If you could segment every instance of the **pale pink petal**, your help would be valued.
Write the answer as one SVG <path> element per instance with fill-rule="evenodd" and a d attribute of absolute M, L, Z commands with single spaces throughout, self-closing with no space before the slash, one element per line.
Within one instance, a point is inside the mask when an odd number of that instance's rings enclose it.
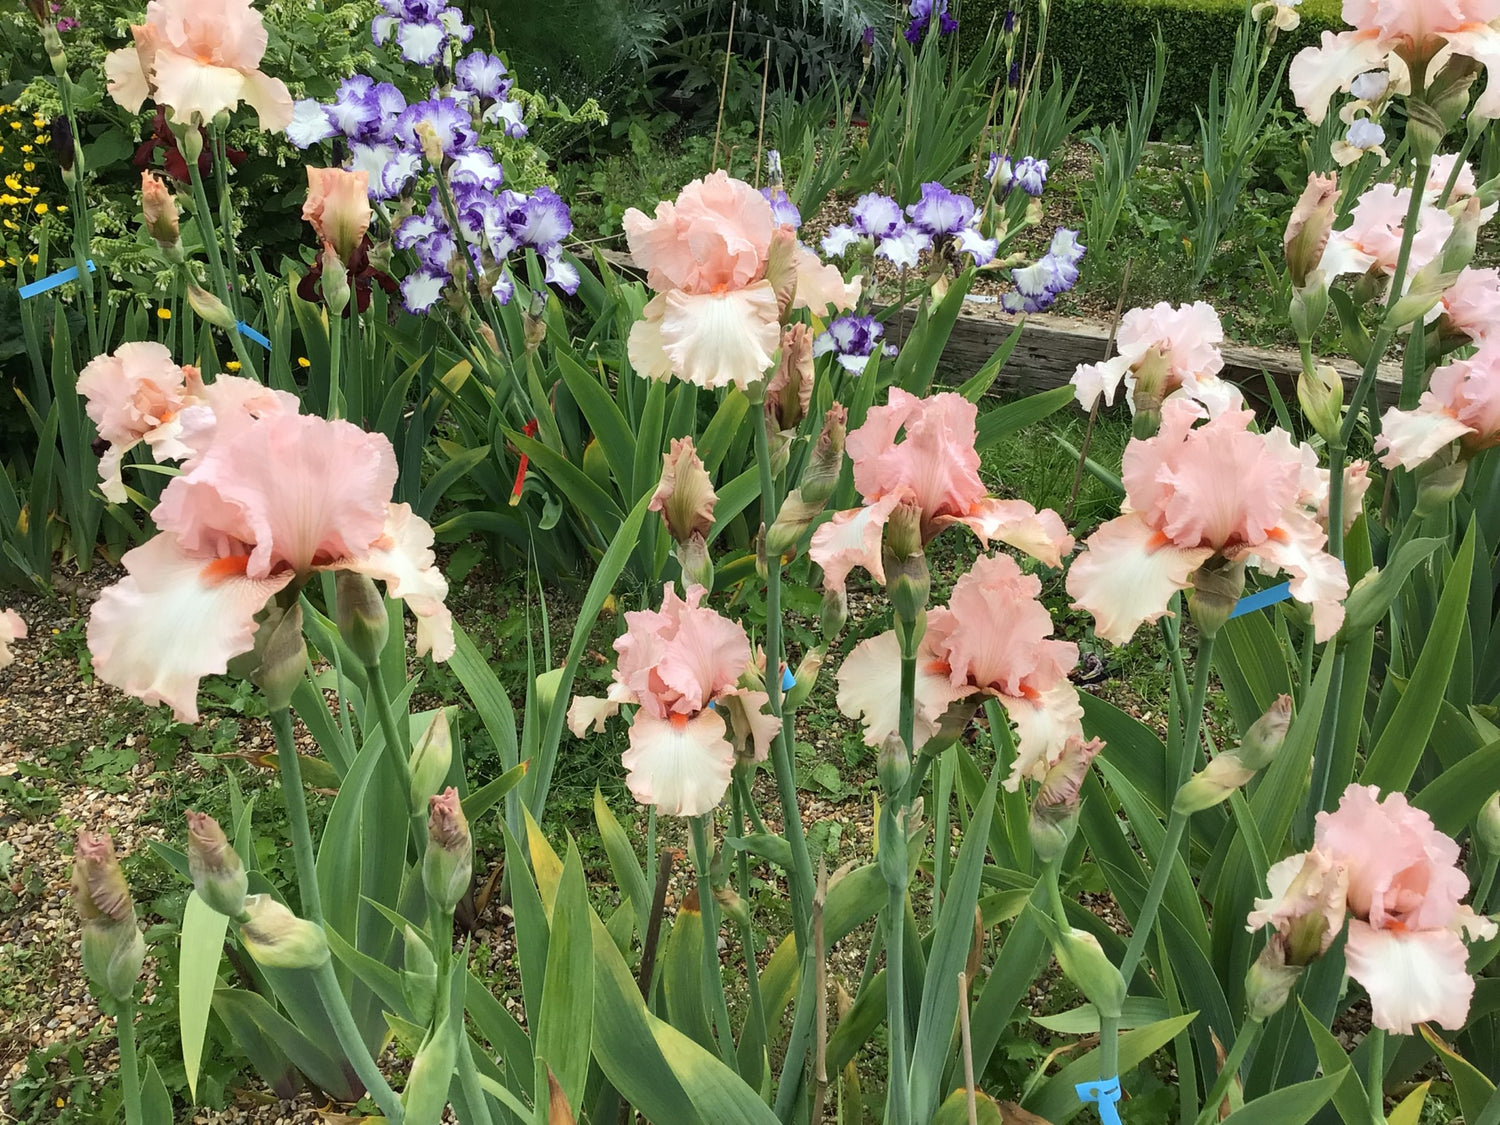
<path fill-rule="evenodd" d="M 608 698 L 575 696 L 567 713 L 567 725 L 574 737 L 583 738 L 591 729 L 596 733 L 603 733 L 607 720 L 618 713 L 620 704 Z"/>
<path fill-rule="evenodd" d="M 642 318 L 632 325 L 627 342 L 627 352 L 630 363 L 636 374 L 642 377 L 657 380 L 667 380 L 673 375 L 673 362 L 664 349 L 662 331 L 662 317 L 665 311 L 665 297 L 659 294 L 644 306 Z"/>
<path fill-rule="evenodd" d="M 238 70 L 230 67 L 207 65 L 167 47 L 158 50 L 152 75 L 155 101 L 169 109 L 173 120 L 186 125 L 196 113 L 204 123 L 210 121 L 220 113 L 236 108 L 245 95 L 246 77 Z"/>
<path fill-rule="evenodd" d="M 452 616 L 445 603 L 449 585 L 437 566 L 432 548 L 434 533 L 428 522 L 415 515 L 409 504 L 389 504 L 383 533 L 360 555 L 324 564 L 322 569 L 354 571 L 384 583 L 388 596 L 401 599 L 416 617 L 416 654 L 422 656 L 430 652 L 436 661 L 447 661 L 455 650 Z"/>
<path fill-rule="evenodd" d="M 1399 1035 L 1411 1035 L 1416 1024 L 1432 1021 L 1449 1030 L 1460 1030 L 1465 1026 L 1475 985 L 1466 968 L 1466 949 L 1460 936 L 1448 930 L 1399 931 L 1379 929 L 1357 919 L 1351 919 L 1345 954 L 1350 974 L 1369 992 L 1374 1026 Z"/>
<path fill-rule="evenodd" d="M 680 289 L 702 294 L 748 286 L 762 276 L 775 227 L 770 204 L 751 186 L 720 171 L 686 185 L 675 202 L 659 202 L 653 219 L 632 208 L 625 213 L 623 224 L 633 259 L 648 271 L 648 284 L 658 292 Z"/>
<path fill-rule="evenodd" d="M 1500 328 L 1500 271 L 1493 268 L 1482 268 L 1465 267 L 1442 297 L 1441 305 L 1449 326 L 1479 342 Z"/>
<path fill-rule="evenodd" d="M 300 401 L 290 392 L 272 389 L 252 379 L 239 376 L 221 374 L 213 383 L 190 388 L 189 403 L 180 416 L 181 428 L 177 436 L 177 447 L 182 451 L 165 454 L 157 449 L 157 456 L 168 455 L 182 457 L 189 468 L 220 438 L 231 439 L 257 420 L 272 414 L 298 414 Z"/>
<path fill-rule="evenodd" d="M 816 316 L 823 317 L 852 308 L 858 299 L 861 289 L 861 283 L 858 277 L 846 284 L 839 268 L 823 263 L 814 251 L 799 243 L 796 252 L 796 286 L 792 307 L 796 309 L 810 309 Z"/>
<path fill-rule="evenodd" d="M 734 385 L 743 389 L 765 377 L 780 342 L 779 312 L 775 293 L 769 281 L 762 281 L 743 289 L 701 295 L 675 289 L 662 295 L 665 302 L 659 329 L 662 350 L 670 361 L 672 374 L 709 390 Z M 638 346 L 646 356 L 648 346 L 645 340 Z"/>
<path fill-rule="evenodd" d="M 122 344 L 112 354 L 99 356 L 89 362 L 78 375 L 76 390 L 86 401 L 86 410 L 104 441 L 127 447 L 177 414 L 183 407 L 186 393 L 184 369 L 176 364 L 166 346 L 153 342 L 130 342 Z"/>
<path fill-rule="evenodd" d="M 1126 644 L 1141 624 L 1166 616 L 1172 593 L 1189 588 L 1191 574 L 1215 552 L 1210 548 L 1181 549 L 1147 525 L 1137 514 L 1128 514 L 1103 524 L 1085 543 L 1084 551 L 1072 562 L 1065 585 L 1075 607 L 1086 610 L 1094 616 L 1096 634 L 1115 644 Z"/>
<path fill-rule="evenodd" d="M 662 653 L 655 672 L 666 688 L 680 694 L 671 710 L 692 714 L 706 707 L 709 701 L 730 690 L 749 664 L 751 655 L 748 638 L 743 627 L 714 611 L 696 604 L 703 591 L 694 586 L 688 603 L 675 608 L 676 626 Z"/>
<path fill-rule="evenodd" d="M 1494 920 L 1486 916 L 1478 914 L 1468 905 L 1460 903 L 1448 928 L 1471 941 L 1488 941 L 1500 934 L 1500 928 Z"/>
<path fill-rule="evenodd" d="M 1444 37 L 1453 52 L 1474 59 L 1483 65 L 1486 71 L 1485 88 L 1469 111 L 1478 118 L 1491 119 L 1500 117 L 1500 32 L 1488 24 L 1488 20 L 1475 20 L 1465 23 L 1462 28 L 1444 32 Z"/>
<path fill-rule="evenodd" d="M 1050 567 L 1060 567 L 1062 559 L 1073 549 L 1074 541 L 1057 513 L 1050 509 L 1037 510 L 1025 501 L 999 499 L 986 497 L 972 504 L 966 513 L 955 520 L 971 528 L 986 546 L 994 539 L 1023 551 Z M 934 521 L 936 527 L 945 526 L 952 519 L 944 517 Z"/>
<path fill-rule="evenodd" d="M 960 395 L 949 391 L 921 399 L 897 387 L 891 388 L 887 405 L 870 408 L 864 424 L 849 434 L 846 447 L 852 461 L 855 487 L 868 503 L 898 492 L 911 493 L 922 512 L 924 543 L 943 525 L 937 522 L 943 517 L 962 517 L 988 496 L 978 473 L 980 459 L 975 447 L 977 407 Z M 905 431 L 902 441 L 895 441 L 900 431 Z"/>
<path fill-rule="evenodd" d="M 1117 391 L 1130 367 L 1131 357 L 1118 355 L 1112 359 L 1097 364 L 1080 364 L 1069 381 L 1075 388 L 1076 400 L 1082 408 L 1092 410 L 1102 397 L 1104 406 L 1112 406 Z"/>
<path fill-rule="evenodd" d="M 294 102 L 284 82 L 255 69 L 245 72 L 242 99 L 257 112 L 260 129 L 270 131 L 284 131 L 292 121 Z"/>
<path fill-rule="evenodd" d="M 91 612 L 87 634 L 95 671 L 102 680 L 150 704 L 169 703 L 179 721 L 196 722 L 198 683 L 203 676 L 225 673 L 230 659 L 254 647 L 255 617 L 267 600 L 293 580 L 290 572 L 260 579 L 245 577 L 245 556 L 209 560 L 186 553 L 173 535 L 164 532 L 125 554 L 122 561 L 128 576 L 102 592 Z"/>
<path fill-rule="evenodd" d="M 901 499 L 894 492 L 880 500 L 861 508 L 838 512 L 814 531 L 809 544 L 809 557 L 824 570 L 824 589 L 843 591 L 850 571 L 856 567 L 863 567 L 877 583 L 885 584 L 882 549 L 882 536 L 885 523 Z"/>
<path fill-rule="evenodd" d="M 122 477 L 122 466 L 124 456 L 137 442 L 131 442 L 123 445 L 110 444 L 100 457 L 98 469 L 100 478 L 100 491 L 106 499 L 113 503 L 119 504 L 126 502 L 127 494 Z"/>
<path fill-rule="evenodd" d="M 1006 790 L 1016 793 L 1024 776 L 1041 782 L 1049 769 L 1062 755 L 1070 739 L 1083 740 L 1083 712 L 1076 688 L 1066 680 L 1045 691 L 1023 698 L 1000 695 L 1000 700 L 1016 729 L 1017 757 L 1003 786 Z"/>
<path fill-rule="evenodd" d="M 1247 931 L 1254 932 L 1268 925 L 1289 936 L 1302 920 L 1321 913 L 1323 921 L 1318 941 L 1318 952 L 1326 952 L 1342 929 L 1347 907 L 1348 867 L 1316 849 L 1285 858 L 1271 867 L 1266 876 L 1268 896 L 1255 899 L 1254 909 L 1247 917 Z M 1303 956 L 1311 955 L 1312 950 L 1301 950 Z"/>
<path fill-rule="evenodd" d="M 622 763 L 628 771 L 625 782 L 638 802 L 654 806 L 663 814 L 677 816 L 700 816 L 717 807 L 728 787 L 735 759 L 732 745 L 727 741 L 725 719 L 713 710 L 706 710 L 691 718 L 680 713 L 661 720 L 643 711 L 637 712 L 629 731 L 629 747 L 622 755 Z"/>
<path fill-rule="evenodd" d="M 397 475 L 393 448 L 383 435 L 368 433 L 347 422 L 276 413 L 264 417 L 230 437 L 219 438 L 190 471 L 170 481 L 153 516 L 159 528 L 176 534 L 187 552 L 209 556 L 248 551 L 250 577 L 265 577 L 289 568 L 300 575 L 336 559 L 362 557 L 385 532 L 389 500 Z"/>
<path fill-rule="evenodd" d="M 837 704 L 842 714 L 862 722 L 865 745 L 879 748 L 890 735 L 899 733 L 900 679 L 900 644 L 893 630 L 861 642 L 846 657 L 836 676 L 838 685 Z M 925 649 L 919 656 L 915 686 L 914 739 L 917 750 L 937 733 L 937 723 L 950 703 L 969 693 L 967 689 L 957 689 L 951 684 L 946 666 L 933 661 Z"/>
<path fill-rule="evenodd" d="M 1380 68 L 1390 48 L 1377 29 L 1367 31 L 1323 32 L 1319 46 L 1305 48 L 1294 57 L 1288 70 L 1288 81 L 1298 106 L 1304 110 L 1314 126 L 1322 123 L 1334 93 L 1348 90 L 1354 78 L 1366 71 Z"/>
<path fill-rule="evenodd" d="M 1382 431 L 1376 442 L 1376 451 L 1382 454 L 1380 462 L 1388 468 L 1401 467 L 1409 469 L 1417 468 L 1455 441 L 1473 431 L 1437 403 L 1426 401 L 1428 396 L 1424 395 L 1424 401 L 1417 409 L 1408 411 L 1391 406 L 1382 419 Z"/>
<path fill-rule="evenodd" d="M 1290 577 L 1290 587 L 1293 598 L 1312 607 L 1315 639 L 1320 643 L 1329 639 L 1336 633 L 1344 618 L 1343 600 L 1348 592 L 1347 576 L 1341 563 L 1326 551 L 1326 532 L 1312 517 L 1288 512 L 1283 515 L 1281 526 L 1275 529 L 1270 537 L 1253 548 L 1263 572 L 1272 575 L 1284 570 Z"/>
<path fill-rule="evenodd" d="M 8 666 L 15 660 L 10 646 L 13 641 L 25 638 L 28 633 L 26 624 L 15 610 L 8 608 L 0 612 L 0 670 Z"/>
<path fill-rule="evenodd" d="M 107 53 L 104 63 L 108 92 L 115 101 L 130 113 L 137 113 L 150 94 L 150 89 L 138 49 L 134 45 Z"/>

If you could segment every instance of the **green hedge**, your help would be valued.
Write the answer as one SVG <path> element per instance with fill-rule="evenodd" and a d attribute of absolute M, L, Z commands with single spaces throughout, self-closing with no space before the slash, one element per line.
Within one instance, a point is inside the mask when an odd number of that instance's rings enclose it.
<path fill-rule="evenodd" d="M 1047 56 L 1062 65 L 1065 76 L 1081 75 L 1075 107 L 1089 110 L 1091 123 L 1122 119 L 1132 86 L 1139 87 L 1154 58 L 1152 39 L 1158 26 L 1169 50 L 1168 72 L 1157 118 L 1158 128 L 1184 120 L 1195 121 L 1195 108 L 1205 102 L 1212 70 L 1216 64 L 1226 74 L 1244 7 L 1240 0 L 1051 0 Z M 1300 6 L 1301 24 L 1293 33 L 1279 33 L 1268 69 L 1273 71 L 1280 59 L 1318 41 L 1322 31 L 1343 29 L 1339 0 L 1304 0 Z M 960 5 L 961 32 L 971 48 L 982 40 L 994 12 L 1004 13 L 1007 0 L 967 0 Z M 1035 6 L 1017 4 L 1017 8 L 1034 15 Z"/>

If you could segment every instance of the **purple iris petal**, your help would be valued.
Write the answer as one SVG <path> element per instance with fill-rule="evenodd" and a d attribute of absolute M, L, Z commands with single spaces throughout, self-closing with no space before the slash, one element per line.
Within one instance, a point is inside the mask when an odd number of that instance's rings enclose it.
<path fill-rule="evenodd" d="M 455 64 L 454 73 L 455 82 L 464 89 L 481 98 L 502 99 L 508 94 L 514 82 L 507 76 L 507 69 L 499 57 L 482 51 L 476 51 L 467 55 Z"/>
<path fill-rule="evenodd" d="M 790 199 L 785 190 L 779 188 L 773 189 L 768 187 L 761 189 L 761 194 L 771 205 L 773 220 L 778 226 L 790 226 L 795 229 L 800 227 L 803 221 L 800 211 Z"/>
<path fill-rule="evenodd" d="M 969 224 L 975 213 L 975 206 L 969 197 L 952 192 L 939 182 L 932 181 L 921 186 L 922 198 L 916 203 L 907 208 L 912 224 L 933 237 L 955 234 Z"/>
<path fill-rule="evenodd" d="M 416 131 L 417 124 L 425 122 L 431 125 L 438 138 L 444 155 L 451 156 L 470 148 L 476 140 L 471 118 L 452 97 L 417 102 L 403 112 L 396 125 L 396 136 L 408 147 L 420 151 L 422 146 Z"/>
<path fill-rule="evenodd" d="M 857 233 L 878 238 L 887 237 L 899 231 L 904 225 L 901 207 L 893 198 L 869 192 L 859 198 L 851 209 L 852 226 Z"/>
<path fill-rule="evenodd" d="M 1027 156 L 1017 161 L 1014 166 L 1015 183 L 1027 194 L 1033 197 L 1039 197 L 1044 191 L 1049 169 L 1048 160 Z"/>

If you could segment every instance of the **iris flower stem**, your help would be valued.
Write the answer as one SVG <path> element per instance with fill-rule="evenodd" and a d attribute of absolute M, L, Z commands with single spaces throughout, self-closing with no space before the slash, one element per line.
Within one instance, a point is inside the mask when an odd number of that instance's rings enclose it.
<path fill-rule="evenodd" d="M 758 1041 L 764 1044 L 768 1041 L 755 952 L 753 927 L 746 911 L 744 922 L 739 924 L 740 940 L 745 964 L 749 1006 L 749 1011 L 742 1034 L 758 1035 Z M 737 776 L 731 790 L 731 824 L 736 837 L 744 837 L 744 808 L 748 794 L 743 779 Z M 736 877 L 740 893 L 748 898 L 750 891 L 749 858 L 746 850 L 738 849 L 736 856 Z"/>
<path fill-rule="evenodd" d="M 227 150 L 227 143 L 222 129 L 215 125 L 209 129 L 210 143 L 213 149 L 214 171 L 218 193 L 218 213 L 224 255 L 229 304 L 238 319 L 243 319 L 240 295 L 234 283 L 238 280 L 238 261 L 236 241 L 234 236 Z"/>
<path fill-rule="evenodd" d="M 286 707 L 272 712 L 271 719 L 277 746 L 281 786 L 290 824 L 299 886 L 301 913 L 310 920 L 322 925 L 323 914 L 299 758 L 293 737 L 290 711 Z"/>
<path fill-rule="evenodd" d="M 719 915 L 711 881 L 707 820 L 708 815 L 689 818 L 691 830 L 704 949 L 703 956 L 704 987 L 712 1005 L 721 1057 L 731 1071 L 738 1071 L 731 1020 L 728 1011 L 718 950 Z"/>
<path fill-rule="evenodd" d="M 1257 1044 L 1264 1029 L 1264 1021 L 1247 1019 L 1238 1031 L 1230 1051 L 1221 1068 L 1218 1076 L 1205 1101 L 1203 1108 L 1197 1117 L 1195 1125 L 1212 1125 L 1219 1120 L 1219 1108 L 1247 1054 Z"/>
<path fill-rule="evenodd" d="M 1167 820 L 1165 836 L 1147 892 L 1120 965 L 1120 972 L 1128 989 L 1155 924 L 1176 854 L 1180 848 L 1190 816 L 1177 811 L 1175 798 Z M 1214 634 L 1203 634 L 1200 639 L 1195 665 L 1195 676 L 1192 695 L 1188 703 L 1182 761 L 1189 765 L 1194 761 L 1200 736 L 1212 663 Z M 1117 1077 L 1119 1019 L 1101 1019 L 1101 1079 Z M 1187 778 L 1178 777 L 1178 789 Z"/>
<path fill-rule="evenodd" d="M 128 1125 L 142 1125 L 143 1119 L 141 1093 L 135 1031 L 136 1004 L 132 997 L 119 1001 L 116 1015 L 117 1021 L 117 1034 L 120 1057 L 120 1072 L 125 1114 Z"/>
<path fill-rule="evenodd" d="M 341 390 L 342 349 L 344 324 L 342 314 L 336 315 L 329 311 L 329 384 L 327 412 L 330 419 L 339 419 L 342 415 L 340 398 Z"/>
<path fill-rule="evenodd" d="M 771 747 L 771 757 L 783 814 L 783 830 L 792 853 L 793 870 L 789 873 L 796 943 L 800 955 L 810 939 L 811 902 L 814 886 L 813 872 L 798 805 L 793 758 L 795 729 L 793 711 L 784 709 L 781 687 L 781 669 L 783 661 L 783 638 L 781 612 L 781 558 L 767 558 L 766 627 L 765 643 L 766 663 L 765 685 L 769 699 L 769 712 L 781 721 L 782 731 Z M 768 424 L 764 409 L 758 404 L 752 406 L 759 416 L 755 428 L 755 443 L 760 482 L 763 526 L 767 531 L 774 523 L 780 507 L 771 461 Z"/>
<path fill-rule="evenodd" d="M 1368 1035 L 1369 1050 L 1369 1067 L 1367 1085 L 1369 1111 L 1372 1125 L 1385 1125 L 1384 1100 L 1383 1086 L 1385 1070 L 1385 1054 L 1386 1034 L 1384 1030 L 1378 1027 L 1372 1027 Z"/>
<path fill-rule="evenodd" d="M 218 237 L 213 224 L 213 209 L 210 205 L 197 160 L 187 160 L 199 231 L 206 249 L 210 279 L 216 291 L 214 295 L 220 299 L 232 313 L 234 306 L 221 253 Z M 259 376 L 259 369 L 249 352 L 242 334 L 236 328 L 226 329 L 243 370 Z"/>
<path fill-rule="evenodd" d="M 365 1086 L 367 1093 L 393 1125 L 401 1125 L 404 1115 L 402 1103 L 386 1081 L 368 1049 L 351 1013 L 330 959 L 326 959 L 313 973 L 317 992 L 329 1017 L 339 1044 L 360 1082 Z"/>
<path fill-rule="evenodd" d="M 92 218 L 88 205 L 83 174 L 86 170 L 73 93 L 73 83 L 68 73 L 66 54 L 55 31 L 49 29 L 44 35 L 44 42 L 57 79 L 62 108 L 69 125 L 70 137 L 74 152 L 71 181 L 67 185 L 73 210 L 73 261 L 77 271 L 91 356 L 100 354 L 102 347 L 92 276 L 86 265 L 91 246 Z"/>

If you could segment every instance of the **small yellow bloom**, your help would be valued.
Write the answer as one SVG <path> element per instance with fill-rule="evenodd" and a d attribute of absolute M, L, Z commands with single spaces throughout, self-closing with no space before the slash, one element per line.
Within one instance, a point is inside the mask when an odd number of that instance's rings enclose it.
<path fill-rule="evenodd" d="M 170 309 L 165 307 L 159 307 L 156 313 L 158 318 L 165 321 L 171 319 L 172 314 Z"/>
<path fill-rule="evenodd" d="M 22 123 L 17 120 L 12 120 L 10 123 L 10 127 L 14 130 L 20 130 L 22 127 Z"/>
<path fill-rule="evenodd" d="M 239 360 L 231 360 L 226 362 L 225 366 L 228 371 L 232 373 L 240 371 L 242 366 Z"/>
<path fill-rule="evenodd" d="M 70 209 L 65 205 L 58 205 L 56 209 L 59 213 L 65 213 Z"/>
<path fill-rule="evenodd" d="M 305 369 L 311 367 L 310 360 L 306 357 L 298 357 L 297 362 L 299 366 Z"/>
<path fill-rule="evenodd" d="M 11 230 L 17 231 L 21 228 L 12 220 L 6 218 L 3 222 L 4 227 Z"/>
<path fill-rule="evenodd" d="M 36 166 L 34 162 L 30 161 L 23 162 L 23 171 L 30 172 L 35 171 Z"/>
<path fill-rule="evenodd" d="M 35 205 L 34 210 L 37 215 L 44 215 L 49 211 L 49 206 L 44 201 Z"/>
<path fill-rule="evenodd" d="M 34 137 L 37 144 L 45 144 L 49 142 L 50 138 L 50 134 L 44 133 L 39 133 Z"/>
<path fill-rule="evenodd" d="M 12 191 L 21 191 L 21 183 L 19 175 L 13 173 L 6 176 L 4 182 L 7 187 Z"/>
<path fill-rule="evenodd" d="M 39 258 L 37 254 L 33 253 L 28 258 L 29 263 L 34 265 L 39 263 Z"/>
<path fill-rule="evenodd" d="M 33 146 L 29 144 L 20 146 L 23 153 L 31 153 L 33 150 Z"/>
<path fill-rule="evenodd" d="M 27 195 L 34 196 L 40 192 L 40 187 L 32 185 L 27 185 L 24 189 Z"/>

